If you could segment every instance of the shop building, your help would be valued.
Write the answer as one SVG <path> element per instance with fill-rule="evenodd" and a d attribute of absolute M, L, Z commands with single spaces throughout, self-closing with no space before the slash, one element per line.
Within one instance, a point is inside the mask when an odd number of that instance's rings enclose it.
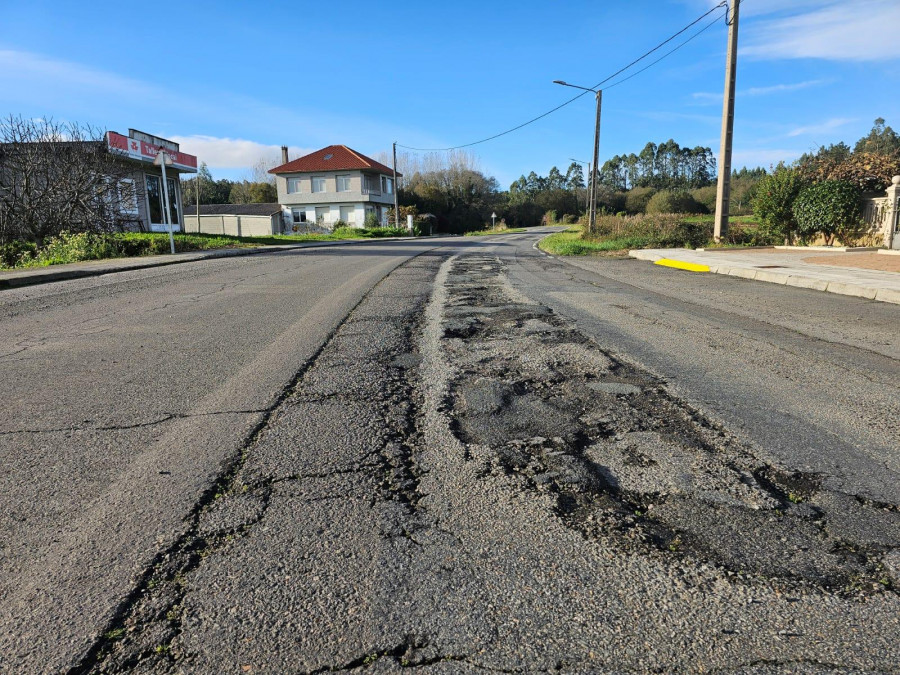
<path fill-rule="evenodd" d="M 127 156 L 134 163 L 134 172 L 129 178 L 120 179 L 121 211 L 133 216 L 132 226 L 143 231 L 167 231 L 162 168 L 154 163 L 161 150 L 172 160 L 165 168 L 171 222 L 173 231 L 182 231 L 184 220 L 180 175 L 184 173 L 197 173 L 197 157 L 181 152 L 178 143 L 130 128 L 127 136 L 111 131 L 106 133 L 106 143 L 109 151 Z"/>

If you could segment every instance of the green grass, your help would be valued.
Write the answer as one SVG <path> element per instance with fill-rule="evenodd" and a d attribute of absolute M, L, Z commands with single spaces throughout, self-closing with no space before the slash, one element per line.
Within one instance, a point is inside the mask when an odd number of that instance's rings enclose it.
<path fill-rule="evenodd" d="M 168 233 L 63 233 L 50 239 L 40 248 L 19 242 L 0 246 L 0 269 L 39 267 L 91 260 L 166 254 L 171 252 Z M 403 236 L 409 236 L 406 228 L 340 228 L 332 233 L 238 237 L 229 235 L 191 234 L 177 233 L 173 235 L 176 252 L 186 252 L 228 248 L 291 244 L 312 241 L 326 241 Z"/>
<path fill-rule="evenodd" d="M 646 240 L 639 237 L 623 237 L 599 241 L 583 239 L 581 229 L 577 228 L 550 235 L 539 241 L 539 248 L 551 254 L 567 256 L 586 255 L 619 251 L 646 246 Z"/>
<path fill-rule="evenodd" d="M 507 228 L 509 229 L 498 230 L 488 229 L 468 232 L 464 233 L 464 236 L 485 236 L 514 233 L 519 233 L 527 231 L 526 228 Z"/>

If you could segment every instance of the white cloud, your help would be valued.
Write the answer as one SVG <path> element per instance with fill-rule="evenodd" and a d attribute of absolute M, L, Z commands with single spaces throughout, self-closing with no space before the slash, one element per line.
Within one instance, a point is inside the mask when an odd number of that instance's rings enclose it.
<path fill-rule="evenodd" d="M 827 80 L 817 79 L 797 83 L 787 84 L 779 84 L 762 87 L 752 87 L 740 92 L 750 96 L 766 95 L 776 93 L 795 91 L 804 89 L 822 84 Z"/>
<path fill-rule="evenodd" d="M 696 92 L 691 95 L 697 105 L 722 105 L 723 97 L 723 93 L 700 92 Z"/>
<path fill-rule="evenodd" d="M 197 156 L 199 162 L 205 162 L 210 169 L 249 169 L 261 159 L 265 159 L 273 167 L 281 164 L 281 150 L 279 145 L 269 145 L 243 139 L 222 138 L 201 135 L 191 136 L 169 136 L 170 139 L 180 144 L 182 151 Z M 289 159 L 295 159 L 315 150 L 293 146 L 289 146 Z"/>
<path fill-rule="evenodd" d="M 896 39 L 900 21 L 900 3 L 895 0 L 844 0 L 840 2 L 830 1 L 817 3 L 819 7 L 794 15 L 747 24 L 748 43 L 740 50 L 741 54 L 761 59 L 816 58 L 829 60 L 868 61 L 900 58 L 900 40 Z M 774 4 L 769 11 L 780 9 Z"/>
<path fill-rule="evenodd" d="M 795 137 L 803 135 L 819 134 L 829 132 L 854 121 L 856 121 L 850 118 L 832 118 L 822 123 L 814 125 L 798 127 L 786 133 L 788 137 Z"/>

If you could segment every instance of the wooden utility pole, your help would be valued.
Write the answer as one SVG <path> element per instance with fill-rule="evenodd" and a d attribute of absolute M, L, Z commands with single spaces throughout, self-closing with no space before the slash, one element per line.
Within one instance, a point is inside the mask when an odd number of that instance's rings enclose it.
<path fill-rule="evenodd" d="M 592 233 L 596 233 L 596 198 L 599 149 L 599 139 L 601 119 L 602 90 L 596 90 L 596 103 L 597 101 L 593 157 L 593 161 L 590 169 L 591 173 L 590 207 L 589 224 L 588 232 Z"/>
<path fill-rule="evenodd" d="M 399 228 L 399 214 L 398 195 L 397 170 L 396 141 L 393 144 L 393 187 L 394 197 L 395 219 L 395 226 Z"/>
<path fill-rule="evenodd" d="M 729 218 L 732 148 L 734 113 L 739 8 L 740 0 L 731 0 L 731 15 L 729 24 L 725 79 L 720 151 L 720 162 L 717 189 L 714 238 L 717 243 L 727 234 Z"/>

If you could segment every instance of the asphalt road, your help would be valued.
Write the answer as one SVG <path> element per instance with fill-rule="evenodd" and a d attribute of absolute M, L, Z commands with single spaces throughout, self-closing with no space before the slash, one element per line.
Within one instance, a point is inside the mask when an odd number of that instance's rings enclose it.
<path fill-rule="evenodd" d="M 757 672 L 894 671 L 900 659 L 900 480 L 900 306 L 712 275 L 694 275 L 619 258 L 559 261 L 533 250 L 536 232 L 491 238 L 378 243 L 194 263 L 0 293 L 0 373 L 4 406 L 0 439 L 0 672 L 391 672 L 409 666 L 441 672 L 547 670 L 556 672 L 689 671 Z"/>

